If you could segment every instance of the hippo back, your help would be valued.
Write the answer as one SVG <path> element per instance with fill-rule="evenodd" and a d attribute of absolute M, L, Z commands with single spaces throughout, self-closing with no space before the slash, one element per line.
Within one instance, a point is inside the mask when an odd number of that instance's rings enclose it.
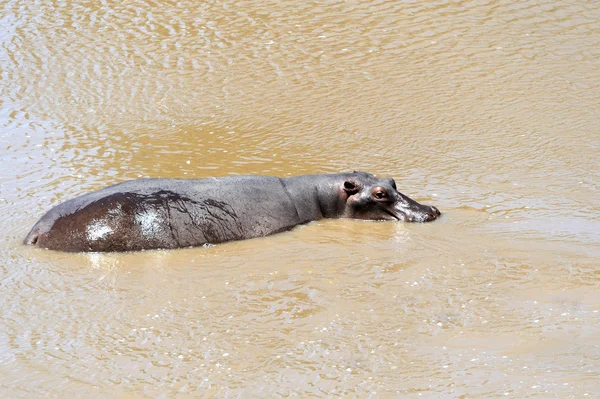
<path fill-rule="evenodd" d="M 241 176 L 233 177 L 202 179 L 144 179 L 125 182 L 69 200 L 50 210 L 33 228 L 25 240 L 26 244 L 35 244 L 41 247 L 66 251 L 122 251 L 163 248 L 179 248 L 263 236 L 290 229 L 299 223 L 296 208 L 280 179 L 276 177 L 264 177 Z"/>

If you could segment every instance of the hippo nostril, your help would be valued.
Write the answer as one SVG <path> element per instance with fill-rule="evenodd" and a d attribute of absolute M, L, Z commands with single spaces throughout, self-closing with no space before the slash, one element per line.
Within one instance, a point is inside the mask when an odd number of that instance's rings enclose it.
<path fill-rule="evenodd" d="M 441 214 L 441 213 L 436 207 L 432 206 L 430 206 L 431 211 L 437 216 L 440 216 Z"/>

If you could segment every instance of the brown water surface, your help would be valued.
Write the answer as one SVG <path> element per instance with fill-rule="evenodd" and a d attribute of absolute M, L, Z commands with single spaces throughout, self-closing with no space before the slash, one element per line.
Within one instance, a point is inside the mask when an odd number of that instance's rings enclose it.
<path fill-rule="evenodd" d="M 342 1 L 318 2 L 178 1 L 9 1 L 0 6 L 0 230 L 0 396 L 14 398 L 332 397 L 567 398 L 600 397 L 600 3 L 589 1 Z M 419 201 L 440 207 L 444 217 L 431 224 L 378 223 L 340 220 L 313 223 L 276 236 L 198 249 L 120 254 L 63 254 L 21 246 L 21 241 L 38 217 L 58 202 L 106 185 L 138 177 L 200 177 L 245 174 L 295 175 L 360 170 L 396 178 L 401 191 Z"/>

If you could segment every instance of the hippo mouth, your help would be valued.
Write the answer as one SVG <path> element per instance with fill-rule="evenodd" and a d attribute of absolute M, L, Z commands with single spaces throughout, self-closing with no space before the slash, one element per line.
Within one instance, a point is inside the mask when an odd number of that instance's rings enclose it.
<path fill-rule="evenodd" d="M 406 215 L 405 213 L 400 211 L 400 215 L 395 211 L 390 210 L 388 209 L 384 209 L 384 211 L 394 219 L 399 222 L 404 221 L 406 221 Z"/>

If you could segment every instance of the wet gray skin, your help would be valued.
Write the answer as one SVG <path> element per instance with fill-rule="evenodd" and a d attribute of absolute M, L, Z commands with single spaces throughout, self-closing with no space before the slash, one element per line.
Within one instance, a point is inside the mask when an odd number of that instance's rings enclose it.
<path fill-rule="evenodd" d="M 433 206 L 422 205 L 397 191 L 395 181 L 389 177 L 380 179 L 369 173 L 355 172 L 346 174 L 307 175 L 285 178 L 266 176 L 243 176 L 201 179 L 147 179 L 128 181 L 77 197 L 54 207 L 37 222 L 24 240 L 25 244 L 55 250 L 70 252 L 109 252 L 190 247 L 264 236 L 288 230 L 297 225 L 325 218 L 343 218 L 416 222 L 432 221 L 440 216 L 440 212 Z"/>

